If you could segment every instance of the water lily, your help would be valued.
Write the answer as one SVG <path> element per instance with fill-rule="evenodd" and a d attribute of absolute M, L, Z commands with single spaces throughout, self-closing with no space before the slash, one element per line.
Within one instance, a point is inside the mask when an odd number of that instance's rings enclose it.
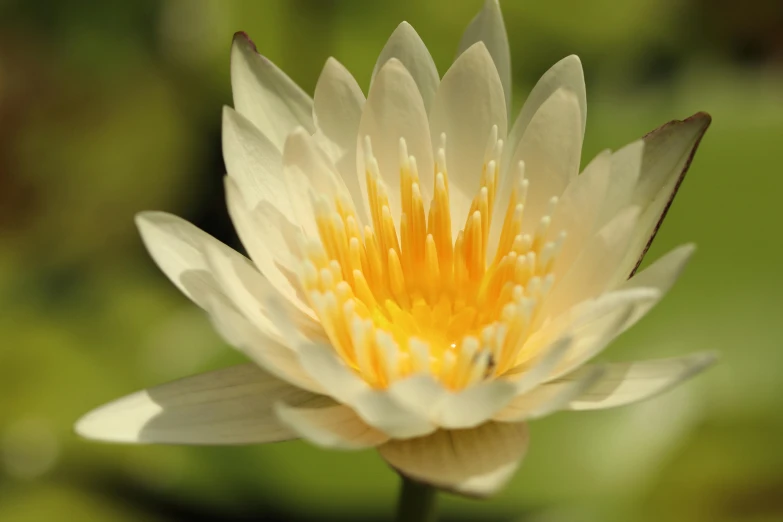
<path fill-rule="evenodd" d="M 335 58 L 328 59 L 311 98 L 256 49 L 246 34 L 236 34 L 230 58 L 234 105 L 223 112 L 223 151 L 228 174 L 224 180 L 229 213 L 250 259 L 174 215 L 158 212 L 142 212 L 136 220 L 150 255 L 176 286 L 207 313 L 223 338 L 253 361 L 137 392 L 93 411 L 80 420 L 76 430 L 87 438 L 128 443 L 251 444 L 302 438 L 324 447 L 346 449 L 375 448 L 393 468 L 414 481 L 469 495 L 487 496 L 505 485 L 528 450 L 528 421 L 562 410 L 594 410 L 629 404 L 659 394 L 704 368 L 714 359 L 710 353 L 632 363 L 588 364 L 591 359 L 647 313 L 671 287 L 694 250 L 686 244 L 636 272 L 680 184 L 711 118 L 704 113 L 669 123 L 617 151 L 602 151 L 579 173 L 586 116 L 585 84 L 579 58 L 569 55 L 547 71 L 530 93 L 517 119 L 510 120 L 511 68 L 507 36 L 497 0 L 489 0 L 464 33 L 455 61 L 441 78 L 422 40 L 407 22 L 398 26 L 379 55 L 366 99 L 356 80 Z"/>

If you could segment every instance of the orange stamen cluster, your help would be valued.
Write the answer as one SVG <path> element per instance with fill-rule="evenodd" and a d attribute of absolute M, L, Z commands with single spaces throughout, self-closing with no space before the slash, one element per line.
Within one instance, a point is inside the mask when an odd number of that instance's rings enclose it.
<path fill-rule="evenodd" d="M 478 188 L 464 226 L 452 237 L 449 179 L 445 158 L 446 137 L 442 134 L 434 166 L 434 192 L 427 212 L 424 203 L 416 160 L 408 154 L 405 139 L 400 139 L 400 170 L 401 210 L 398 227 L 394 222 L 387 192 L 368 136 L 364 143 L 367 194 L 372 226 L 360 226 L 352 204 L 343 196 L 316 196 L 315 211 L 320 238 L 309 241 L 301 278 L 311 304 L 342 360 L 373 387 L 384 388 L 394 381 L 415 373 L 429 373 L 450 389 L 459 389 L 506 372 L 518 361 L 537 309 L 553 283 L 552 264 L 565 236 L 546 242 L 550 216 L 542 217 L 534 234 L 522 234 L 522 221 L 528 184 L 522 162 L 510 174 L 517 178 L 509 200 L 496 251 L 487 256 L 493 208 L 498 202 L 497 191 L 503 142 L 492 129 Z"/>

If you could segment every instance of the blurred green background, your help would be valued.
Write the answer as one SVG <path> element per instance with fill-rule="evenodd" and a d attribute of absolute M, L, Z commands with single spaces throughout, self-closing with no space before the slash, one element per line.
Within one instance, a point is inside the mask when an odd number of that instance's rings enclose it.
<path fill-rule="evenodd" d="M 135 211 L 157 209 L 178 213 L 221 239 L 237 245 L 224 207 L 220 145 L 221 106 L 230 103 L 229 48 L 234 30 L 248 31 L 261 50 L 311 93 L 326 57 L 337 56 L 366 88 L 377 53 L 400 20 L 410 21 L 428 45 L 442 74 L 448 67 L 463 29 L 480 7 L 481 0 L 236 0 L 0 0 L 0 483 L 0 522 L 77 521 L 390 520 L 398 479 L 373 452 L 331 453 L 297 442 L 246 448 L 122 447 L 82 442 L 71 433 L 73 420 L 90 408 L 136 389 L 242 360 L 213 334 L 203 313 L 176 292 L 147 256 L 132 224 Z M 708 110 L 714 121 L 649 257 L 654 258 L 677 244 L 694 241 L 700 249 L 678 285 L 652 314 L 607 351 L 614 360 L 676 355 L 702 349 L 719 350 L 722 364 L 677 391 L 634 407 L 605 412 L 561 414 L 533 423 L 530 455 L 507 490 L 486 503 L 445 496 L 444 519 L 541 522 L 722 521 L 783 521 L 783 291 L 780 227 L 783 223 L 783 3 L 778 0 L 502 0 L 513 56 L 516 110 L 539 75 L 565 54 L 580 54 L 586 71 L 589 115 L 584 161 L 604 147 L 617 148 L 669 120 Z"/>

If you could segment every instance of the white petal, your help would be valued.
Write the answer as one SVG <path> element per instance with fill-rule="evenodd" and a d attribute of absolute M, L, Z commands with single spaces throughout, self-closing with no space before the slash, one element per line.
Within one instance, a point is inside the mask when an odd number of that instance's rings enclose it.
<path fill-rule="evenodd" d="M 298 330 L 305 333 L 306 337 L 316 339 L 326 339 L 326 335 L 320 323 L 291 304 L 280 296 L 268 279 L 264 278 L 252 263 L 243 256 L 227 254 L 208 244 L 205 248 L 205 254 L 209 267 L 222 290 L 241 314 L 266 336 L 286 345 L 286 339 L 281 333 L 281 329 L 272 319 L 269 307 L 273 305 L 278 313 L 285 313 Z"/>
<path fill-rule="evenodd" d="M 611 159 L 610 177 L 604 199 L 600 206 L 600 213 L 597 224 L 599 227 L 610 221 L 622 210 L 632 204 L 633 194 L 639 179 L 644 151 L 644 140 L 638 140 L 613 153 Z"/>
<path fill-rule="evenodd" d="M 274 320 L 280 327 L 286 339 L 294 345 L 302 367 L 319 385 L 325 393 L 339 402 L 349 406 L 368 424 L 392 437 L 399 438 L 407 438 L 421 436 L 433 432 L 437 427 L 424 416 L 406 407 L 384 390 L 374 390 L 342 361 L 331 345 L 306 337 L 290 320 L 289 316 L 276 308 L 270 306 L 270 312 Z"/>
<path fill-rule="evenodd" d="M 424 416 L 406 407 L 387 392 L 372 389 L 340 360 L 331 347 L 326 345 L 301 344 L 298 349 L 300 360 L 305 370 L 322 386 L 326 393 L 338 401 L 349 406 L 368 424 L 394 438 L 407 438 L 425 435 L 435 430 L 436 426 Z"/>
<path fill-rule="evenodd" d="M 239 350 L 264 369 L 275 376 L 300 388 L 319 394 L 324 393 L 323 388 L 303 369 L 296 353 L 293 349 L 286 345 L 287 341 L 278 336 L 272 337 L 253 324 L 233 306 L 224 300 L 216 298 L 207 301 L 206 307 L 211 320 L 217 331 L 226 342 Z"/>
<path fill-rule="evenodd" d="M 435 96 L 439 81 L 439 75 L 435 64 L 426 46 L 414 28 L 408 22 L 401 22 L 389 38 L 379 56 L 372 73 L 372 82 L 383 66 L 392 58 L 399 60 L 412 76 L 420 92 L 425 109 L 429 109 Z"/>
<path fill-rule="evenodd" d="M 343 363 L 329 344 L 314 345 L 300 338 L 297 348 L 298 356 L 305 371 L 325 389 L 330 396 L 343 403 L 350 403 L 357 396 L 368 391 L 370 387 Z"/>
<path fill-rule="evenodd" d="M 315 212 L 315 200 L 321 197 L 333 207 L 336 199 L 351 207 L 352 201 L 345 184 L 334 166 L 309 134 L 303 128 L 297 128 L 286 139 L 283 154 L 283 171 L 290 201 L 295 215 L 306 236 L 320 240 Z"/>
<path fill-rule="evenodd" d="M 301 256 L 299 249 L 304 237 L 299 226 L 292 223 L 277 209 L 267 202 L 262 202 L 252 210 L 247 208 L 235 182 L 228 176 L 224 178 L 228 210 L 239 237 L 254 263 L 269 282 L 282 296 L 311 318 L 316 317 L 302 294 L 301 286 L 298 279 L 298 273 Z"/>
<path fill-rule="evenodd" d="M 621 262 L 626 255 L 632 239 L 639 213 L 639 208 L 631 207 L 623 211 L 586 242 L 586 246 L 576 258 L 569 270 L 564 275 L 557 274 L 554 286 L 550 294 L 546 299 L 539 317 L 539 323 L 550 317 L 557 316 L 576 304 L 595 297 L 612 288 L 622 281 L 624 272 Z"/>
<path fill-rule="evenodd" d="M 460 42 L 457 54 L 458 56 L 474 44 L 480 41 L 484 43 L 492 57 L 504 90 L 507 110 L 511 110 L 512 83 L 510 49 L 504 21 L 498 0 L 485 0 L 483 8 L 473 19 L 464 32 Z"/>
<path fill-rule="evenodd" d="M 337 60 L 330 57 L 326 63 L 316 85 L 314 95 L 314 119 L 317 130 L 313 137 L 321 149 L 325 151 L 340 174 L 357 209 L 365 208 L 356 172 L 356 150 L 358 130 L 365 98 L 360 87 L 349 71 Z M 365 223 L 369 223 L 366 213 L 362 218 Z"/>
<path fill-rule="evenodd" d="M 535 339 L 530 344 L 534 357 L 528 357 L 523 348 L 523 356 L 517 361 L 517 365 L 503 375 L 515 386 L 515 395 L 521 395 L 530 391 L 549 378 L 558 366 L 571 351 L 574 339 L 566 334 L 556 338 L 547 346 L 541 347 L 535 345 Z M 563 327 L 562 331 L 567 330 Z"/>
<path fill-rule="evenodd" d="M 220 251 L 240 255 L 230 248 L 188 222 L 176 216 L 162 212 L 143 212 L 136 215 L 136 223 L 144 243 L 154 261 L 174 284 L 188 297 L 203 308 L 208 295 L 223 292 L 210 272 L 204 253 L 205 245 L 210 244 Z"/>
<path fill-rule="evenodd" d="M 544 384 L 525 394 L 519 396 L 514 399 L 501 411 L 493 419 L 504 422 L 518 422 L 540 418 L 565 408 L 575 399 L 580 396 L 598 381 L 605 372 L 605 368 L 601 366 L 591 366 L 572 378 L 566 377 Z"/>
<path fill-rule="evenodd" d="M 611 154 L 608 150 L 596 156 L 588 165 L 582 174 L 569 183 L 557 205 L 549 229 L 549 240 L 557 240 L 561 232 L 566 234 L 565 241 L 552 269 L 553 274 L 565 274 L 572 266 L 576 258 L 584 249 L 586 244 L 597 230 L 596 223 L 602 210 L 610 174 Z"/>
<path fill-rule="evenodd" d="M 471 202 L 479 189 L 481 176 L 488 140 L 494 126 L 498 126 L 498 139 L 505 139 L 507 131 L 507 117 L 503 86 L 489 52 L 483 42 L 478 42 L 461 54 L 443 77 L 435 97 L 430 116 L 430 125 L 433 144 L 438 144 L 442 133 L 446 134 L 446 164 L 449 181 L 453 238 L 464 223 L 469 211 Z"/>
<path fill-rule="evenodd" d="M 288 440 L 296 437 L 290 430 L 279 422 L 273 411 L 273 404 L 281 400 L 293 405 L 313 399 L 314 394 L 299 389 L 273 377 L 254 365 L 248 364 L 219 370 L 183 379 L 135 393 L 101 407 L 87 414 L 78 421 L 75 429 L 82 437 L 112 442 L 139 443 L 206 444 L 222 445 L 259 443 Z"/>
<path fill-rule="evenodd" d="M 231 56 L 231 80 L 235 109 L 252 122 L 280 151 L 287 135 L 296 127 L 301 126 L 311 132 L 315 131 L 312 119 L 312 99 L 284 73 L 265 57 L 259 54 L 251 40 L 243 33 L 237 33 L 234 39 Z"/>
<path fill-rule="evenodd" d="M 275 410 L 281 421 L 304 439 L 323 447 L 337 449 L 354 450 L 375 447 L 389 440 L 388 436 L 363 422 L 351 408 L 337 403 L 325 397 L 319 397 L 310 402 L 293 407 L 283 403 L 276 404 Z"/>
<path fill-rule="evenodd" d="M 646 399 L 667 391 L 683 381 L 701 372 L 715 362 L 716 356 L 712 353 L 698 353 L 682 357 L 629 363 L 622 363 L 607 365 L 607 371 L 599 380 L 582 395 L 570 402 L 568 408 L 572 410 L 585 410 L 602 409 L 625 405 Z M 565 377 L 563 379 L 579 379 L 581 374 L 590 370 L 587 367 Z"/>
<path fill-rule="evenodd" d="M 711 123 L 711 117 L 705 113 L 698 113 L 683 121 L 672 121 L 646 135 L 643 139 L 645 144 L 641 170 L 632 200 L 632 204 L 639 205 L 642 209 L 634 240 L 625 263 L 630 268 L 629 275 L 636 270 L 655 236 L 681 184 L 704 134 Z"/>
<path fill-rule="evenodd" d="M 229 107 L 224 107 L 222 133 L 223 155 L 229 176 L 236 182 L 244 198 L 247 207 L 252 208 L 262 201 L 269 202 L 288 218 L 292 219 L 290 212 L 286 188 L 282 178 L 282 160 L 280 152 L 249 120 Z"/>
<path fill-rule="evenodd" d="M 367 192 L 365 154 L 365 137 L 370 137 L 372 151 L 378 163 L 381 177 L 388 193 L 392 216 L 397 220 L 401 210 L 400 175 L 400 139 L 405 138 L 408 154 L 415 157 L 420 175 L 420 188 L 425 202 L 429 202 L 433 193 L 433 157 L 426 111 L 418 88 L 412 76 L 398 59 L 392 58 L 385 63 L 376 76 L 369 93 L 362 116 L 358 135 L 357 159 L 359 183 L 362 189 L 363 200 L 367 201 Z"/>
<path fill-rule="evenodd" d="M 274 291 L 270 286 L 268 282 L 244 256 L 228 256 L 213 247 L 205 247 L 205 256 L 210 270 L 223 291 L 242 315 L 268 336 L 275 339 L 282 339 L 280 332 L 263 308 L 262 304 L 269 293 Z"/>
<path fill-rule="evenodd" d="M 650 288 L 635 288 L 604 294 L 596 299 L 586 301 L 575 306 L 566 313 L 555 318 L 532 335 L 523 348 L 522 353 L 538 353 L 547 346 L 561 339 L 571 338 L 571 342 L 567 353 L 558 363 L 550 374 L 548 379 L 553 379 L 565 374 L 584 363 L 596 355 L 624 330 L 625 325 L 638 307 L 648 307 L 649 303 L 660 299 L 660 291 Z"/>
<path fill-rule="evenodd" d="M 553 66 L 541 77 L 528 96 L 509 134 L 508 145 L 505 149 L 506 166 L 514 152 L 514 146 L 521 139 L 534 116 L 545 102 L 559 89 L 563 88 L 575 94 L 578 100 L 581 125 L 583 136 L 586 123 L 586 97 L 584 77 L 581 62 L 575 54 L 561 60 Z"/>
<path fill-rule="evenodd" d="M 483 423 L 504 407 L 516 393 L 516 386 L 512 383 L 501 380 L 482 382 L 457 392 L 445 389 L 441 383 L 435 380 L 429 375 L 422 374 L 394 383 L 387 392 L 402 405 L 428 419 L 441 428 L 452 429 L 471 428 Z"/>
<path fill-rule="evenodd" d="M 424 417 L 415 413 L 401 404 L 384 390 L 369 390 L 354 396 L 349 404 L 366 423 L 396 439 L 405 439 L 427 435 L 436 430 L 437 426 Z"/>
<path fill-rule="evenodd" d="M 540 218 L 544 215 L 552 197 L 560 197 L 569 183 L 577 177 L 579 171 L 583 134 L 581 125 L 579 100 L 576 94 L 565 88 L 559 88 L 537 110 L 527 126 L 518 143 L 508 143 L 509 147 L 514 149 L 509 168 L 513 170 L 520 161 L 524 161 L 525 169 L 525 176 L 529 181 L 529 188 L 524 211 L 524 230 L 529 231 L 536 227 Z M 506 176 L 500 184 L 503 188 L 510 178 Z"/>
<path fill-rule="evenodd" d="M 406 476 L 418 481 L 463 494 L 481 497 L 489 496 L 505 485 L 518 467 L 527 450 L 529 439 L 527 424 L 486 423 L 476 428 L 464 430 L 438 431 L 429 436 L 405 441 L 393 440 L 379 447 L 379 453 L 393 467 Z"/>
<path fill-rule="evenodd" d="M 685 244 L 671 251 L 640 272 L 635 275 L 620 287 L 621 289 L 640 288 L 644 287 L 657 289 L 663 297 L 670 290 L 684 269 L 695 250 L 695 244 Z M 648 312 L 656 302 L 652 302 L 642 306 L 637 307 L 624 328 L 629 328 Z"/>

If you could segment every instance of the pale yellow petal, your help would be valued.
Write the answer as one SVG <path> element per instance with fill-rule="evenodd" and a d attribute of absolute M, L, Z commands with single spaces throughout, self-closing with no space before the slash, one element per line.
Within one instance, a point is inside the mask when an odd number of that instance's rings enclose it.
<path fill-rule="evenodd" d="M 627 363 L 619 363 L 606 365 L 607 370 L 602 377 L 582 394 L 569 403 L 568 408 L 574 410 L 589 410 L 610 408 L 634 403 L 655 396 L 668 390 L 706 369 L 716 361 L 715 353 L 694 353 L 683 357 Z M 578 380 L 590 369 L 584 368 L 564 377 L 565 380 Z"/>
<path fill-rule="evenodd" d="M 623 280 L 620 262 L 626 256 L 632 240 L 640 209 L 634 207 L 630 207 L 619 214 L 586 242 L 583 250 L 576 258 L 565 274 L 557 274 L 552 291 L 545 301 L 542 310 L 539 314 L 539 325 L 548 318 L 560 315 L 576 304 L 595 297 L 614 288 Z"/>
<path fill-rule="evenodd" d="M 344 182 L 334 165 L 320 148 L 310 134 L 303 128 L 297 128 L 287 137 L 283 152 L 283 172 L 291 206 L 299 224 L 308 238 L 320 239 L 316 217 L 316 207 L 319 200 L 332 206 L 337 198 L 351 209 L 352 199 Z"/>
<path fill-rule="evenodd" d="M 531 391 L 515 398 L 502 410 L 495 415 L 494 420 L 502 422 L 519 422 L 540 418 L 565 408 L 575 399 L 580 396 L 600 379 L 605 370 L 602 366 L 593 366 L 586 369 L 573 378 L 566 377 L 540 385 Z"/>
<path fill-rule="evenodd" d="M 572 267 L 577 257 L 581 253 L 596 231 L 598 219 L 603 207 L 607 190 L 611 168 L 611 152 L 603 151 L 594 158 L 580 175 L 569 183 L 557 205 L 548 231 L 549 241 L 556 241 L 561 234 L 565 234 L 562 248 L 555 260 L 552 270 L 556 277 L 563 275 Z"/>
<path fill-rule="evenodd" d="M 313 137 L 320 148 L 327 154 L 341 176 L 357 210 L 365 209 L 356 172 L 356 151 L 358 130 L 365 99 L 361 89 L 351 73 L 337 60 L 330 57 L 324 66 L 315 88 L 313 109 L 316 131 Z M 369 223 L 368 214 L 361 216 L 365 223 Z"/>
<path fill-rule="evenodd" d="M 630 275 L 636 270 L 655 236 L 690 166 L 700 142 L 711 122 L 711 117 L 705 113 L 698 113 L 682 121 L 674 120 L 651 132 L 644 137 L 644 154 L 638 182 L 632 197 L 632 204 L 640 206 L 642 210 L 629 253 L 623 264 Z"/>
<path fill-rule="evenodd" d="M 304 345 L 298 347 L 299 358 L 304 369 L 322 386 L 326 393 L 338 401 L 349 406 L 368 424 L 392 437 L 399 438 L 407 438 L 421 436 L 430 433 L 436 429 L 435 425 L 423 415 L 406 407 L 384 390 L 375 390 L 371 388 L 342 362 L 330 346 Z"/>
<path fill-rule="evenodd" d="M 508 403 L 516 393 L 516 388 L 513 383 L 502 380 L 482 382 L 459 391 L 452 391 L 447 389 L 430 375 L 421 374 L 393 383 L 388 390 L 389 394 L 403 406 L 427 418 L 434 424 L 441 428 L 458 429 L 475 427 L 485 422 Z"/>
<path fill-rule="evenodd" d="M 570 55 L 554 65 L 541 77 L 528 96 L 509 134 L 508 145 L 505 149 L 504 168 L 508 167 L 515 149 L 514 145 L 519 142 L 534 116 L 545 102 L 558 90 L 562 88 L 575 94 L 578 101 L 582 133 L 583 136 L 586 123 L 586 109 L 587 111 L 585 84 L 581 62 L 576 55 Z"/>
<path fill-rule="evenodd" d="M 240 255 L 227 246 L 182 218 L 163 212 L 141 212 L 136 217 L 136 223 L 144 243 L 152 258 L 168 278 L 187 296 L 202 308 L 205 306 L 205 297 L 212 293 L 223 293 L 212 274 L 204 255 L 205 245 L 210 244 L 223 253 Z"/>
<path fill-rule="evenodd" d="M 505 139 L 507 131 L 507 117 L 503 86 L 489 51 L 483 42 L 478 42 L 462 53 L 445 74 L 439 86 L 430 114 L 430 126 L 433 145 L 438 146 L 444 133 L 446 137 L 445 158 L 450 190 L 450 201 L 452 212 L 452 233 L 454 238 L 467 217 L 471 202 L 479 188 L 488 140 L 496 126 L 498 139 Z"/>
<path fill-rule="evenodd" d="M 600 214 L 596 223 L 598 227 L 602 226 L 612 220 L 618 213 L 632 204 L 634 191 L 639 179 L 644 152 L 644 140 L 638 140 L 620 149 L 612 154 L 609 179 L 604 198 L 600 205 Z"/>
<path fill-rule="evenodd" d="M 207 308 L 210 318 L 217 331 L 226 342 L 240 351 L 261 367 L 273 375 L 297 387 L 319 394 L 324 393 L 324 389 L 304 370 L 295 351 L 290 347 L 286 345 L 287 339 L 273 338 L 263 332 L 246 318 L 235 308 L 223 300 L 216 298 L 208 301 Z"/>
<path fill-rule="evenodd" d="M 631 278 L 620 287 L 621 289 L 640 288 L 644 287 L 658 289 L 662 297 L 670 290 L 685 268 L 688 262 L 695 251 L 695 244 L 685 244 L 671 251 Z M 656 302 L 651 302 L 643 306 L 637 307 L 624 328 L 629 328 L 645 315 Z"/>
<path fill-rule="evenodd" d="M 317 445 L 332 449 L 355 450 L 375 447 L 389 440 L 389 436 L 363 422 L 352 409 L 325 397 L 318 397 L 309 402 L 293 406 L 281 402 L 276 404 L 275 410 L 280 420 L 302 438 Z"/>
<path fill-rule="evenodd" d="M 286 137 L 297 126 L 305 127 L 311 133 L 315 131 L 312 118 L 312 99 L 283 72 L 268 59 L 257 52 L 255 46 L 245 33 L 236 33 L 231 54 L 231 82 L 235 108 L 261 131 L 277 149 L 281 151 Z"/>
<path fill-rule="evenodd" d="M 425 109 L 429 110 L 439 83 L 439 75 L 435 64 L 426 46 L 414 28 L 408 22 L 401 22 L 387 41 L 376 62 L 372 75 L 373 82 L 383 66 L 392 58 L 399 60 L 412 76 L 419 90 Z"/>
<path fill-rule="evenodd" d="M 229 175 L 237 184 L 248 208 L 253 208 L 264 200 L 272 205 L 289 219 L 293 220 L 285 184 L 282 177 L 282 158 L 280 152 L 248 119 L 229 107 L 224 107 L 223 114 L 222 135 L 223 157 Z"/>
<path fill-rule="evenodd" d="M 581 124 L 579 99 L 575 93 L 565 88 L 560 88 L 553 92 L 548 99 L 544 101 L 532 117 L 524 132 L 517 143 L 510 142 L 506 145 L 513 150 L 508 170 L 512 173 L 520 161 L 524 163 L 525 178 L 529 180 L 529 188 L 524 209 L 523 231 L 528 232 L 534 230 L 542 216 L 544 216 L 552 198 L 561 196 L 567 187 L 577 176 L 579 172 L 583 135 Z M 514 182 L 513 177 L 507 176 L 501 182 L 501 194 L 509 194 Z"/>
<path fill-rule="evenodd" d="M 274 404 L 279 401 L 296 404 L 311 400 L 314 395 L 273 377 L 253 364 L 231 367 L 183 379 L 132 394 L 94 410 L 80 419 L 76 426 L 77 433 L 86 438 L 111 442 L 224 445 L 253 444 L 293 439 L 297 436 L 278 420 L 273 410 Z"/>
<path fill-rule="evenodd" d="M 266 202 L 262 202 L 253 209 L 247 207 L 237 185 L 230 177 L 226 176 L 224 181 L 228 211 L 239 237 L 254 263 L 269 282 L 279 293 L 303 313 L 315 319 L 315 315 L 303 295 L 297 274 L 301 259 L 300 246 L 304 240 L 304 236 L 299 226 L 292 223 L 274 207 Z"/>
<path fill-rule="evenodd" d="M 635 288 L 603 294 L 597 298 L 583 302 L 554 319 L 533 334 L 527 341 L 521 353 L 538 353 L 546 347 L 563 339 L 571 339 L 565 356 L 559 360 L 550 374 L 549 380 L 565 374 L 584 363 L 599 353 L 624 330 L 625 325 L 638 307 L 646 307 L 650 302 L 660 299 L 660 292 L 652 288 Z M 517 373 L 516 369 L 511 373 Z"/>
<path fill-rule="evenodd" d="M 496 423 L 490 422 L 475 428 L 463 430 L 440 430 L 429 436 L 402 441 L 393 440 L 379 447 L 379 453 L 391 466 L 412 479 L 462 494 L 479 497 L 487 497 L 498 491 L 506 484 L 518 467 L 527 450 L 529 439 L 527 424 L 518 424 Z"/>
<path fill-rule="evenodd" d="M 511 98 L 513 89 L 512 82 L 510 50 L 508 38 L 502 14 L 498 0 L 485 0 L 483 8 L 473 19 L 466 29 L 462 36 L 457 53 L 457 57 L 474 44 L 480 41 L 484 43 L 492 57 L 504 90 L 507 110 L 511 111 Z"/>
<path fill-rule="evenodd" d="M 401 208 L 400 173 L 401 166 L 400 140 L 405 139 L 408 155 L 414 157 L 420 174 L 420 185 L 423 201 L 429 202 L 433 193 L 433 156 L 426 110 L 418 87 L 410 73 L 398 59 L 392 57 L 381 67 L 370 89 L 361 120 L 358 137 L 357 160 L 359 182 L 365 201 L 368 195 L 366 174 L 368 167 L 365 157 L 368 153 L 366 139 L 370 140 L 371 151 L 378 165 L 379 173 L 387 192 L 392 216 L 398 222 Z"/>

